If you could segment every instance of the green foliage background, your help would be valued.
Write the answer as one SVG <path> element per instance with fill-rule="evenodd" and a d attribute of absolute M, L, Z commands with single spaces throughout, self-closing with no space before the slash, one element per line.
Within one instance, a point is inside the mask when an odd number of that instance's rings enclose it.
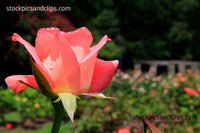
<path fill-rule="evenodd" d="M 149 114 L 163 116 L 165 115 L 184 116 L 188 115 L 193 116 L 197 116 L 189 119 L 175 120 L 177 119 L 162 119 L 158 120 L 152 119 L 147 119 L 150 123 L 155 125 L 159 130 L 172 133 L 198 133 L 200 130 L 199 122 L 200 122 L 199 115 L 200 109 L 199 107 L 200 103 L 199 98 L 200 94 L 196 91 L 200 85 L 199 81 L 200 75 L 192 73 L 179 74 L 170 78 L 163 75 L 159 76 L 155 76 L 155 73 L 150 72 L 138 75 L 138 73 L 117 71 L 110 85 L 102 92 L 107 96 L 115 97 L 117 99 L 99 99 L 86 96 L 87 97 L 78 97 L 80 98 L 77 102 L 77 110 L 75 114 L 76 132 L 84 133 L 93 132 L 100 133 L 113 132 L 118 130 L 118 128 L 125 127 L 129 128 L 133 132 L 143 132 L 143 127 L 141 119 L 134 121 L 136 120 L 135 116 L 150 115 Z M 0 87 L 0 101 L 4 101 L 0 103 L 0 124 L 9 123 L 9 122 L 13 124 L 13 128 L 7 132 L 11 133 L 16 132 L 18 125 L 14 122 L 28 119 L 29 118 L 49 118 L 52 120 L 53 113 L 51 102 L 46 97 L 36 90 L 29 88 L 19 93 L 14 93 L 11 89 L 7 89 Z M 72 132 L 73 128 L 70 123 L 70 120 L 66 114 L 64 120 L 65 122 L 62 127 L 69 128 L 62 131 L 68 133 Z M 187 94 L 184 90 L 185 87 L 191 87 L 197 94 L 196 96 Z M 46 129 L 48 133 L 51 127 L 47 126 Z M 7 130 L 0 128 L 1 133 Z M 28 131 L 39 132 L 39 130 L 28 130 Z M 35 105 L 39 103 L 39 107 Z M 23 122 L 21 126 L 23 127 Z"/>
<path fill-rule="evenodd" d="M 124 1 L 118 0 L 98 0 L 94 1 L 88 0 L 80 1 L 76 0 L 66 1 L 59 0 L 55 1 L 39 1 L 42 2 L 34 1 L 30 2 L 26 1 L 20 2 L 12 2 L 12 0 L 4 5 L 16 6 L 20 5 L 33 6 L 41 6 L 41 3 L 45 6 L 46 5 L 58 7 L 63 6 L 63 7 L 67 6 L 71 7 L 71 11 L 59 12 L 57 13 L 64 15 L 76 28 L 84 26 L 88 27 L 92 32 L 94 36 L 94 40 L 97 42 L 103 35 L 107 34 L 113 41 L 109 48 L 107 45 L 101 52 L 99 56 L 105 59 L 109 59 L 120 58 L 123 64 L 123 69 L 132 68 L 133 60 L 153 60 L 151 59 L 160 60 L 172 59 L 185 60 L 192 60 L 199 61 L 200 52 L 200 25 L 199 27 L 200 20 L 199 16 L 200 8 L 200 1 L 196 0 L 180 0 L 176 1 L 172 0 L 153 1 L 149 0 L 128 0 Z M 2 45 L 0 46 L 1 50 L 1 58 L 8 54 L 4 51 L 10 48 L 9 47 L 10 42 L 6 41 L 6 36 L 10 36 L 14 32 L 22 33 L 22 36 L 26 39 L 34 42 L 35 35 L 31 35 L 29 31 L 33 30 L 37 31 L 41 27 L 55 26 L 63 28 L 63 26 L 58 26 L 54 24 L 50 25 L 47 22 L 43 21 L 48 16 L 43 12 L 37 12 L 40 14 L 36 24 L 32 25 L 26 19 L 22 21 L 19 15 L 20 13 L 25 15 L 34 14 L 34 12 L 6 12 L 5 10 L 0 13 L 1 25 L 7 26 L 7 30 L 2 30 L 1 41 Z M 17 24 L 21 21 L 21 25 Z M 53 22 L 53 19 L 49 20 Z"/>
<path fill-rule="evenodd" d="M 118 0 L 112 0 L 104 1 L 98 0 L 94 2 L 89 0 L 79 3 L 78 0 L 74 0 L 68 5 L 71 5 L 74 12 L 69 15 L 70 20 L 76 25 L 80 26 L 84 24 L 94 27 L 102 34 L 107 34 L 111 36 L 119 46 L 122 45 L 123 49 L 123 63 L 124 68 L 132 67 L 132 61 L 135 60 L 141 59 L 141 60 L 145 59 L 149 60 L 150 59 L 164 60 L 168 59 L 191 60 L 195 60 L 199 61 L 200 49 L 199 41 L 200 35 L 200 29 L 199 24 L 200 20 L 198 16 L 200 11 L 200 1 L 196 0 L 177 0 L 179 1 L 169 0 L 156 1 L 146 0 L 128 0 L 124 1 Z M 116 37 L 119 35 L 123 37 L 123 41 L 120 43 L 118 43 Z"/>

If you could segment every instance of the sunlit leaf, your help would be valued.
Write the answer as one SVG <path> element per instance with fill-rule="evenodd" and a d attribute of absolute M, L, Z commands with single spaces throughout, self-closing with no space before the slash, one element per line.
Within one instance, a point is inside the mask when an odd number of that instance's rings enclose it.
<path fill-rule="evenodd" d="M 108 97 L 104 95 L 101 93 L 81 93 L 81 95 L 89 96 L 103 99 L 117 99 L 113 97 Z"/>
<path fill-rule="evenodd" d="M 60 98 L 66 111 L 72 122 L 73 123 L 74 123 L 74 119 L 72 118 L 74 118 L 74 114 L 76 109 L 76 100 L 77 96 L 70 93 L 58 93 L 58 95 Z"/>

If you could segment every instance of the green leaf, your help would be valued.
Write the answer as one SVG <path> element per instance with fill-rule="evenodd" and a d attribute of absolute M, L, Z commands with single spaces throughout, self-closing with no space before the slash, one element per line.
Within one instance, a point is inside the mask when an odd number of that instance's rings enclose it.
<path fill-rule="evenodd" d="M 60 98 L 66 111 L 72 122 L 73 123 L 74 123 L 74 119 L 73 121 L 75 111 L 76 109 L 76 100 L 77 96 L 70 93 L 58 93 L 58 95 Z"/>
<path fill-rule="evenodd" d="M 60 100 L 60 97 L 55 98 L 57 99 L 52 100 L 52 103 L 55 103 L 60 102 L 61 98 Z"/>
<path fill-rule="evenodd" d="M 94 97 L 104 99 L 115 99 L 117 98 L 111 97 L 107 97 L 101 93 L 81 93 L 81 95 L 91 96 Z"/>

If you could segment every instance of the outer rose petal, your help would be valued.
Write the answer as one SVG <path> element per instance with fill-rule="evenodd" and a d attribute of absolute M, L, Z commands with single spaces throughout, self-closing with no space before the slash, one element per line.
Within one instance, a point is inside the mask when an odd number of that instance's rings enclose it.
<path fill-rule="evenodd" d="M 24 45 L 24 46 L 31 55 L 33 58 L 36 63 L 37 61 L 37 65 L 38 64 L 42 67 L 44 68 L 39 58 L 38 57 L 38 56 L 34 47 L 28 42 L 22 38 L 16 33 L 14 33 L 12 37 L 13 42 L 14 41 L 17 41 Z"/>
<path fill-rule="evenodd" d="M 90 48 L 90 51 L 92 52 L 90 52 L 82 59 L 80 63 L 85 62 L 87 60 L 89 60 L 87 59 L 92 57 L 90 56 L 92 56 L 97 52 L 105 45 L 107 41 L 111 41 L 111 40 L 106 34 L 100 41 L 98 44 Z"/>
<path fill-rule="evenodd" d="M 14 76 L 10 76 L 5 79 L 5 81 L 9 88 L 10 88 L 17 93 L 25 89 L 29 86 L 38 90 L 39 90 L 39 88 L 33 75 L 12 75 Z"/>
<path fill-rule="evenodd" d="M 96 62 L 97 52 L 95 52 L 94 55 L 89 58 L 82 63 L 80 65 L 80 73 L 81 71 L 80 75 L 81 74 L 80 86 L 81 90 L 80 88 L 80 93 L 84 93 L 88 92 L 92 79 L 93 74 L 94 70 L 95 62 Z"/>
<path fill-rule="evenodd" d="M 91 83 L 94 70 L 95 63 L 97 58 L 97 54 L 100 49 L 104 46 L 106 42 L 110 40 L 107 35 L 105 36 L 104 36 L 98 44 L 92 47 L 90 52 L 86 55 L 80 63 L 81 77 L 81 81 L 80 86 L 81 84 L 81 89 L 80 93 L 87 93 L 90 87 L 90 85 Z"/>
<path fill-rule="evenodd" d="M 109 61 L 105 61 L 98 59 L 97 58 L 95 65 L 92 81 L 90 88 L 88 92 L 89 93 L 94 93 L 99 92 L 106 88 L 112 79 L 114 73 L 117 67 L 119 62 L 117 61 L 119 60 Z"/>
<path fill-rule="evenodd" d="M 65 33 L 66 32 L 62 32 L 63 35 L 69 43 L 75 53 L 78 60 L 78 61 L 82 60 L 82 59 L 89 51 L 90 46 L 93 40 L 93 38 L 91 32 L 85 27 L 81 27 L 83 28 L 80 28 L 74 31 Z"/>
<path fill-rule="evenodd" d="M 14 41 L 17 41 L 21 43 L 27 50 L 34 60 L 35 64 L 40 66 L 37 68 L 39 69 L 43 69 L 41 70 L 40 70 L 48 81 L 52 89 L 54 88 L 54 85 L 51 78 L 49 74 L 43 65 L 38 56 L 34 47 L 28 42 L 22 38 L 16 33 L 14 33 L 12 37 L 13 42 Z"/>
<path fill-rule="evenodd" d="M 36 41 L 36 51 L 40 59 L 45 67 L 49 73 L 53 81 L 55 86 L 55 90 L 54 91 L 55 93 L 59 93 L 70 92 L 74 94 L 78 94 L 79 90 L 80 72 L 79 65 L 77 61 L 76 57 L 68 41 L 64 38 L 59 29 L 55 28 L 49 28 L 45 29 L 43 28 L 38 31 Z"/>

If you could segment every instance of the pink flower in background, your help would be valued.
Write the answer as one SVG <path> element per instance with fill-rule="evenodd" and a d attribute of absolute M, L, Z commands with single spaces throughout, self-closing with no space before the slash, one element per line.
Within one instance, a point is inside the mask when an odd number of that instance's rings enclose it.
<path fill-rule="evenodd" d="M 178 82 L 179 80 L 179 78 L 175 77 L 176 78 L 172 78 L 173 83 L 174 82 Z"/>
<path fill-rule="evenodd" d="M 182 73 L 178 73 L 175 75 L 179 78 L 183 77 Z"/>
<path fill-rule="evenodd" d="M 200 88 L 198 88 L 197 91 L 200 95 Z"/>
<path fill-rule="evenodd" d="M 182 77 L 181 76 L 180 81 L 183 82 L 187 81 L 187 78 L 186 77 Z"/>
<path fill-rule="evenodd" d="M 10 123 L 6 123 L 6 125 L 5 125 L 7 129 L 11 129 L 12 128 L 12 124 Z"/>
<path fill-rule="evenodd" d="M 149 92 L 151 92 L 151 96 L 154 97 L 155 97 L 157 92 L 155 92 L 157 91 L 153 89 Z"/>
<path fill-rule="evenodd" d="M 185 87 L 184 90 L 188 95 L 191 95 L 198 96 L 198 94 L 193 88 Z"/>
<path fill-rule="evenodd" d="M 106 34 L 96 46 L 90 47 L 93 40 L 92 34 L 86 27 L 80 28 L 74 31 L 70 32 L 65 32 L 61 31 L 57 28 L 43 28 L 38 31 L 36 40 L 35 41 L 35 47 L 20 37 L 18 34 L 14 33 L 12 37 L 13 41 L 17 41 L 21 43 L 27 50 L 31 56 L 33 60 L 32 67 L 33 65 L 33 72 L 38 71 L 32 75 L 14 75 L 6 78 L 5 80 L 9 88 L 16 92 L 19 92 L 25 89 L 29 86 L 38 90 L 41 90 L 41 88 L 45 88 L 53 95 L 60 93 L 71 93 L 75 95 L 78 95 L 82 93 L 96 93 L 101 91 L 106 88 L 108 84 L 109 84 L 118 65 L 118 60 L 110 61 L 105 61 L 97 58 L 97 54 L 99 50 L 103 47 L 106 42 L 111 40 Z M 39 76 L 37 75 L 39 72 Z"/>
<path fill-rule="evenodd" d="M 131 133 L 129 129 L 127 128 L 119 128 L 118 131 L 118 133 Z"/>

